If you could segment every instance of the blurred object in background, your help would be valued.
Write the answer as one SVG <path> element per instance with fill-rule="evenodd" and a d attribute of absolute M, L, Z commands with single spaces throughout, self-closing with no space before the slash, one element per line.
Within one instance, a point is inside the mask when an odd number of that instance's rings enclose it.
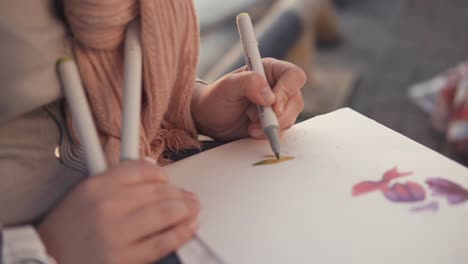
<path fill-rule="evenodd" d="M 305 108 L 302 118 L 307 118 L 343 107 L 351 93 L 356 76 L 355 72 L 351 69 L 330 64 L 325 67 L 316 64 L 316 44 L 323 46 L 334 46 L 343 39 L 333 1 L 329 0 L 227 0 L 223 1 L 207 0 L 195 0 L 200 21 L 201 31 L 201 50 L 198 76 L 208 82 L 212 82 L 225 74 L 246 65 L 235 22 L 236 15 L 242 12 L 248 12 L 253 19 L 262 57 L 271 57 L 288 61 L 297 65 L 305 71 L 309 78 L 304 90 Z"/>
<path fill-rule="evenodd" d="M 348 6 L 351 2 L 354 2 L 358 0 L 333 0 L 333 1 L 337 7 L 344 7 Z"/>
<path fill-rule="evenodd" d="M 468 157 L 468 61 L 467 61 L 426 82 L 414 85 L 410 89 L 410 96 L 413 100 L 422 110 L 431 115 L 433 126 L 436 131 L 444 134 L 447 141 L 455 145 L 455 149 Z"/>
<path fill-rule="evenodd" d="M 201 45 L 201 55 L 198 75 L 208 81 L 213 81 L 225 74 L 245 65 L 235 21 L 236 15 L 241 12 L 248 12 L 254 21 L 256 33 L 259 40 L 262 57 L 272 57 L 287 60 L 301 66 L 306 72 L 311 73 L 311 65 L 316 40 L 331 43 L 339 41 L 341 36 L 334 8 L 329 0 L 226 0 L 221 2 L 210 0 L 195 0 L 198 10 L 202 34 Z"/>
<path fill-rule="evenodd" d="M 262 15 L 268 7 L 277 0 L 238 0 L 234 1 L 204 0 L 195 0 L 195 4 L 199 17 L 200 28 L 203 33 L 212 29 L 216 30 L 216 27 L 222 24 L 232 23 L 232 19 L 236 17 L 238 13 L 249 12 L 252 17 L 258 17 Z"/>

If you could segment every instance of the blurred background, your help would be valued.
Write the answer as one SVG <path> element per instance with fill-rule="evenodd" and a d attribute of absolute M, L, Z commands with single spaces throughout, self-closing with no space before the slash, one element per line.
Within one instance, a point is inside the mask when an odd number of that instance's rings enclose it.
<path fill-rule="evenodd" d="M 425 95 L 431 104 L 437 101 L 439 90 L 428 97 L 425 93 L 428 81 L 448 71 L 468 59 L 468 1 L 464 0 L 221 0 L 195 0 L 201 28 L 201 54 L 198 72 L 199 77 L 209 82 L 245 64 L 235 23 L 236 14 L 247 11 L 253 18 L 260 44 L 262 56 L 288 60 L 298 65 L 307 72 L 309 81 L 304 89 L 305 109 L 299 121 L 343 107 L 349 107 L 410 138 L 463 164 L 468 166 L 468 155 L 446 140 L 443 129 L 436 133 L 431 110 L 421 108 L 414 96 L 410 96 L 410 88 L 418 86 L 416 93 Z"/>

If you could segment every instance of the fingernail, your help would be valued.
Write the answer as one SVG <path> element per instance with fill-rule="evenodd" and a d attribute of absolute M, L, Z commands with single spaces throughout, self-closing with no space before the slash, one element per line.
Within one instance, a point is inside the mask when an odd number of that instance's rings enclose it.
<path fill-rule="evenodd" d="M 189 198 L 194 200 L 198 202 L 199 200 L 198 195 L 194 193 L 189 191 L 185 191 L 185 193 Z"/>
<path fill-rule="evenodd" d="M 266 87 L 262 89 L 261 94 L 261 95 L 265 101 L 265 102 L 270 104 L 274 102 L 275 98 L 275 96 L 270 87 Z"/>
<path fill-rule="evenodd" d="M 192 220 L 191 222 L 189 222 L 188 226 L 191 230 L 195 231 L 199 229 L 200 225 L 197 219 Z"/>
<path fill-rule="evenodd" d="M 264 133 L 263 129 L 259 128 L 255 128 L 251 130 L 251 136 L 254 137 L 259 137 Z"/>

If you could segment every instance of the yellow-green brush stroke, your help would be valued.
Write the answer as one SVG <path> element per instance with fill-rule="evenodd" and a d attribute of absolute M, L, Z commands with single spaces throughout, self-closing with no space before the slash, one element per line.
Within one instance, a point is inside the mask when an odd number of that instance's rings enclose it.
<path fill-rule="evenodd" d="M 269 159 L 263 160 L 253 164 L 253 166 L 267 165 L 280 163 L 294 159 L 295 159 L 295 157 L 287 156 L 281 156 L 279 160 L 273 155 L 266 155 L 265 157 Z"/>

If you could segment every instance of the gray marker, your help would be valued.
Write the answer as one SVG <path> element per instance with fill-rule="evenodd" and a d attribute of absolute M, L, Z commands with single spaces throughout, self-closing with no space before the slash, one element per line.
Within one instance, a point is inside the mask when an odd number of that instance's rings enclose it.
<path fill-rule="evenodd" d="M 70 109 L 80 142 L 84 150 L 89 172 L 92 176 L 103 173 L 107 170 L 107 166 L 105 158 L 88 103 L 83 87 L 77 66 L 72 58 L 61 58 L 58 63 L 58 71 L 63 87 L 65 96 Z"/>
<path fill-rule="evenodd" d="M 121 134 L 122 139 L 121 148 L 121 160 L 139 160 L 139 153 L 140 125 L 141 115 L 142 80 L 142 68 L 143 62 L 139 26 L 138 22 L 134 21 L 127 28 L 124 49 L 124 75 L 123 108 Z"/>
<path fill-rule="evenodd" d="M 258 42 L 255 35 L 252 22 L 250 16 L 246 13 L 242 13 L 237 16 L 237 25 L 244 51 L 244 55 L 248 69 L 257 72 L 267 79 L 258 46 Z M 278 160 L 280 157 L 279 130 L 279 123 L 276 115 L 271 107 L 265 107 L 257 105 L 257 111 L 258 111 L 262 127 L 268 138 L 272 149 Z"/>

